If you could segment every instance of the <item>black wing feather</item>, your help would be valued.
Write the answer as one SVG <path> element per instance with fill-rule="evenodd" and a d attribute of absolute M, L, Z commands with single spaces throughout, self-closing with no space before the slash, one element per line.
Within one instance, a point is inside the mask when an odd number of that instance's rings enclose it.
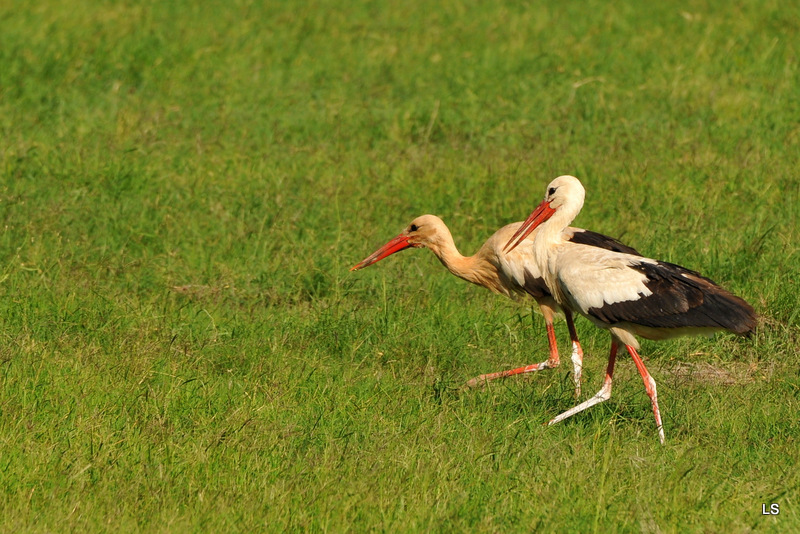
<path fill-rule="evenodd" d="M 756 326 L 756 314 L 749 304 L 696 272 L 667 262 L 633 264 L 629 267 L 646 275 L 645 285 L 653 294 L 635 300 L 606 304 L 599 308 L 589 308 L 588 313 L 606 323 L 611 324 L 626 322 L 649 327 L 660 328 L 705 327 L 725 329 L 741 334 L 749 333 Z"/>
<path fill-rule="evenodd" d="M 551 294 L 543 278 L 541 277 L 534 277 L 527 268 L 524 272 L 524 290 L 530 295 L 535 298 L 549 297 Z"/>
<path fill-rule="evenodd" d="M 642 256 L 638 251 L 609 236 L 588 230 L 576 229 L 569 241 L 575 243 L 587 245 L 616 252 Z"/>

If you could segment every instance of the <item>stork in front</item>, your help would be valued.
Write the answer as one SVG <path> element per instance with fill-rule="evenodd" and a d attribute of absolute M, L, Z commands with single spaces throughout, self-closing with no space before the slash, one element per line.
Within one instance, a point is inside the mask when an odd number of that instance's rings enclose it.
<path fill-rule="evenodd" d="M 602 388 L 595 396 L 554 418 L 549 424 L 553 424 L 610 398 L 614 367 L 618 346 L 623 344 L 641 375 L 652 406 L 661 443 L 664 444 L 664 432 L 657 397 L 656 385 L 638 353 L 639 345 L 635 336 L 657 340 L 684 335 L 707 334 L 723 329 L 745 336 L 755 328 L 757 320 L 754 310 L 748 303 L 698 273 L 674 264 L 618 252 L 589 247 L 564 240 L 562 233 L 578 214 L 584 203 L 585 191 L 579 180 L 571 176 L 561 176 L 548 185 L 545 198 L 507 243 L 505 250 L 512 251 L 521 246 L 530 249 L 548 290 L 560 307 L 578 312 L 600 327 L 609 330 L 612 338 L 609 360 Z M 532 246 L 525 240 L 536 230 Z"/>

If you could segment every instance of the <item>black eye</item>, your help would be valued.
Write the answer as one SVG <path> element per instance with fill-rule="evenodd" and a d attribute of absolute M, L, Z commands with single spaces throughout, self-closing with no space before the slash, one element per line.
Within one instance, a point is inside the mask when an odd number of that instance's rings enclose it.
<path fill-rule="evenodd" d="M 551 187 L 548 191 L 548 195 L 552 195 L 556 192 L 556 188 L 555 187 Z"/>
<path fill-rule="evenodd" d="M 409 227 L 410 232 L 416 232 L 418 229 L 417 225 L 413 224 Z"/>

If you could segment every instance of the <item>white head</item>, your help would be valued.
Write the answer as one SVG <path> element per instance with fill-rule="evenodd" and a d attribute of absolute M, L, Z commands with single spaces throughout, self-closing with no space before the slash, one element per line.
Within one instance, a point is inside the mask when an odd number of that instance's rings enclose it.
<path fill-rule="evenodd" d="M 537 227 L 558 214 L 558 224 L 562 226 L 559 231 L 568 226 L 582 209 L 585 197 L 585 190 L 579 180 L 573 176 L 563 175 L 552 181 L 547 187 L 544 199 L 507 243 L 505 248 L 509 252 L 518 245 Z"/>
<path fill-rule="evenodd" d="M 546 194 L 543 202 L 547 202 L 552 210 L 562 209 L 562 206 L 570 208 L 575 211 L 575 215 L 581 211 L 585 198 L 585 190 L 581 183 L 576 177 L 569 175 L 562 175 L 552 181 L 547 187 Z"/>

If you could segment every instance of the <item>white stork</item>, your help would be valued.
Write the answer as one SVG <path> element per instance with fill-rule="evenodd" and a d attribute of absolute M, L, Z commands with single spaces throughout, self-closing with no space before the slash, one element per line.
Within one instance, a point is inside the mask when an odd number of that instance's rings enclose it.
<path fill-rule="evenodd" d="M 521 226 L 520 222 L 510 224 L 500 229 L 488 239 L 475 255 L 467 257 L 461 255 L 455 245 L 450 231 L 441 219 L 432 215 L 423 215 L 413 220 L 405 230 L 351 269 L 356 270 L 373 264 L 388 256 L 410 247 L 429 248 L 447 269 L 456 276 L 497 293 L 513 298 L 521 294 L 528 294 L 536 300 L 545 319 L 549 345 L 549 358 L 545 361 L 510 370 L 481 375 L 467 382 L 467 387 L 473 387 L 494 379 L 557 367 L 560 363 L 553 323 L 554 316 L 560 311 L 564 313 L 572 342 L 572 356 L 576 396 L 580 395 L 583 352 L 579 342 L 570 311 L 559 306 L 551 296 L 545 285 L 529 246 L 522 247 L 508 253 L 502 251 L 502 247 Z M 562 233 L 563 239 L 569 242 L 581 243 L 591 248 L 597 247 L 633 254 L 638 254 L 635 250 L 607 236 L 576 228 L 565 228 Z"/>
<path fill-rule="evenodd" d="M 656 385 L 638 354 L 639 345 L 635 336 L 659 340 L 681 335 L 710 334 L 719 330 L 727 330 L 742 335 L 749 334 L 757 324 L 756 314 L 749 304 L 696 272 L 674 264 L 570 242 L 563 238 L 563 231 L 578 215 L 584 203 L 585 191 L 579 180 L 572 176 L 562 176 L 549 183 L 544 199 L 504 247 L 511 252 L 520 244 L 532 253 L 543 277 L 545 285 L 556 302 L 564 308 L 579 312 L 599 327 L 609 330 L 612 338 L 609 360 L 603 386 L 595 396 L 554 418 L 549 424 L 553 424 L 610 398 L 615 359 L 619 343 L 624 345 L 641 375 L 652 405 L 661 444 L 665 438 L 657 397 Z M 531 246 L 526 240 L 530 233 L 538 229 Z"/>

